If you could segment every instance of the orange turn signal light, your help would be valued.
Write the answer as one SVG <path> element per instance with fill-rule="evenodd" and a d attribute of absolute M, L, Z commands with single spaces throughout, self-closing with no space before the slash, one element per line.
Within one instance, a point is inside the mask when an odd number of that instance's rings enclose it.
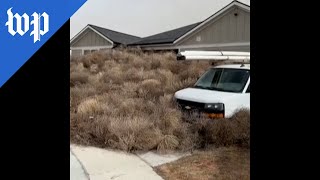
<path fill-rule="evenodd" d="M 222 113 L 206 113 L 209 118 L 224 118 L 224 114 Z"/>

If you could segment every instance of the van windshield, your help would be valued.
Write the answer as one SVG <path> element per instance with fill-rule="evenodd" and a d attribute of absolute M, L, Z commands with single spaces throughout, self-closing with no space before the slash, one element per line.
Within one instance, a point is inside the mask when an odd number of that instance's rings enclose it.
<path fill-rule="evenodd" d="M 208 89 L 213 90 L 231 92 L 242 92 L 245 86 L 250 75 L 250 71 L 245 69 L 241 69 L 221 68 L 211 68 L 201 76 L 197 82 L 195 83 L 194 88 Z"/>

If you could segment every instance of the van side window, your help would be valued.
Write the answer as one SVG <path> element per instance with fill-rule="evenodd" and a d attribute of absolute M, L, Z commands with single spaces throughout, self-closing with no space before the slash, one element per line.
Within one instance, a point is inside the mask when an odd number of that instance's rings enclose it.
<path fill-rule="evenodd" d="M 249 84 L 247 89 L 246 92 L 246 93 L 250 93 L 250 84 Z"/>

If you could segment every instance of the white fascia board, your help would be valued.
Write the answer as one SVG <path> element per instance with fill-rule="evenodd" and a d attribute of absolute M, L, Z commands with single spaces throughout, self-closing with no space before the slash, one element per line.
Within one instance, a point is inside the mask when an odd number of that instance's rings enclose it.
<path fill-rule="evenodd" d="M 88 29 L 90 29 L 96 33 L 109 42 L 113 45 L 114 44 L 113 41 L 106 37 L 104 35 L 97 31 L 89 25 L 86 26 L 86 27 L 82 29 L 79 33 L 70 40 L 70 45 L 74 44 L 75 43 L 79 40 L 81 39 L 79 39 L 77 40 L 78 37 L 82 35 L 82 33 Z"/>

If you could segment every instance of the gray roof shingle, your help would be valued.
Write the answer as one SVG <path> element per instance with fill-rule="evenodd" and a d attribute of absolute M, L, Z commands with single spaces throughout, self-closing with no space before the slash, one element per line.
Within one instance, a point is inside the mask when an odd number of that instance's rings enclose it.
<path fill-rule="evenodd" d="M 182 27 L 172 30 L 157 34 L 143 38 L 141 40 L 128 45 L 140 45 L 157 44 L 161 44 L 172 43 L 177 39 L 182 36 L 201 23 L 202 22 L 198 22 L 187 26 Z"/>
<path fill-rule="evenodd" d="M 136 42 L 140 40 L 141 40 L 141 38 L 136 36 L 130 35 L 115 31 L 107 29 L 93 25 L 89 24 L 90 28 L 91 27 L 103 35 L 107 38 L 111 40 L 115 43 L 127 45 L 128 44 Z"/>

